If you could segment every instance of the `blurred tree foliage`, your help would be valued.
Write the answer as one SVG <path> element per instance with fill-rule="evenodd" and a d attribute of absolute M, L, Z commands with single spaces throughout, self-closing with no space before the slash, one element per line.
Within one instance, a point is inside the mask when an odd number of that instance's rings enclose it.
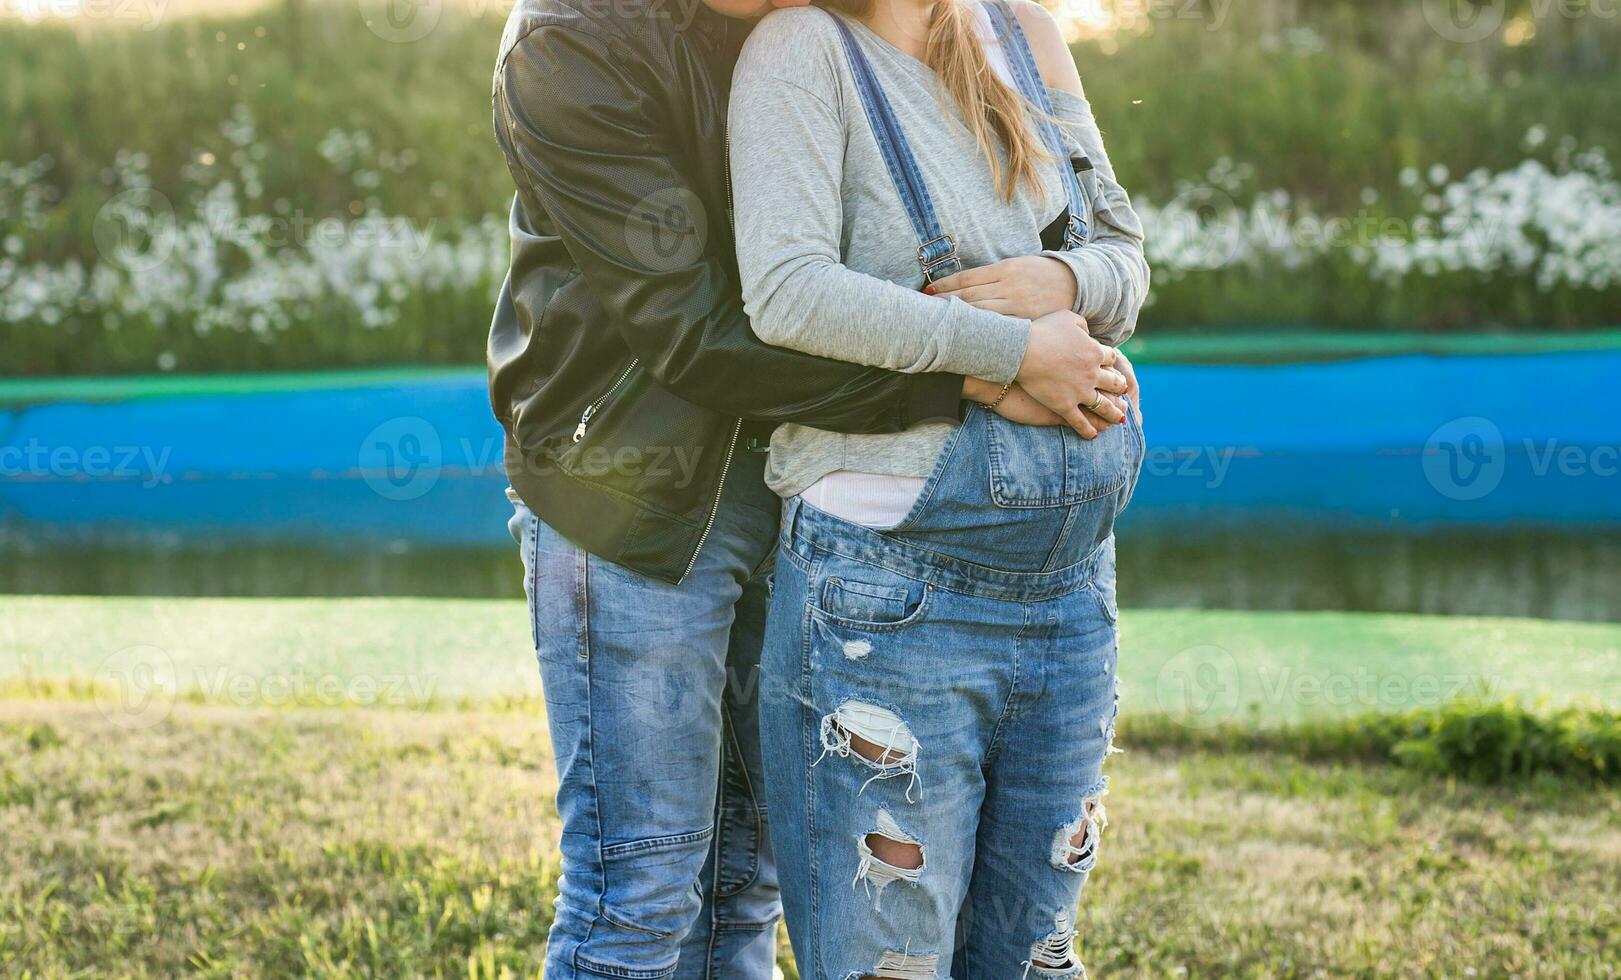
<path fill-rule="evenodd" d="M 492 3 L 421 5 L 416 14 L 438 18 L 418 33 L 364 20 L 384 4 L 311 0 L 282 0 L 251 14 L 166 18 L 152 29 L 102 24 L 77 29 L 0 22 L 0 163 L 48 163 L 31 182 L 44 218 L 25 225 L 0 196 L 0 264 L 96 263 L 95 220 L 120 187 L 120 152 L 143 154 L 145 180 L 187 212 L 198 192 L 246 158 L 258 185 L 243 206 L 302 221 L 379 214 L 403 218 L 437 237 L 506 211 L 512 188 L 490 130 L 490 77 L 505 12 Z M 1560 167 L 1556 154 L 1596 148 L 1621 160 L 1621 25 L 1611 3 L 1573 0 L 1116 0 L 1121 25 L 1077 42 L 1076 56 L 1119 173 L 1138 201 L 1162 205 L 1222 167 L 1245 175 L 1235 203 L 1282 191 L 1296 213 L 1382 215 L 1406 194 L 1403 173 L 1511 171 L 1530 156 Z M 1236 322 L 1449 328 L 1613 325 L 1621 316 L 1616 291 L 1544 295 L 1528 284 L 1445 279 L 1392 289 L 1340 255 L 1302 269 L 1225 270 L 1158 279 L 1145 326 L 1182 328 Z M 265 338 L 153 339 L 127 321 L 114 338 L 92 309 L 62 325 L 16 323 L 0 314 L 0 345 L 31 354 L 0 366 L 6 373 L 146 371 L 177 351 L 180 370 L 480 360 L 493 284 L 478 281 L 411 305 L 422 312 L 367 336 L 340 319 Z M 365 137 L 378 179 L 362 183 L 322 150 L 333 134 Z M 1482 40 L 1459 41 L 1446 26 L 1479 16 L 1492 28 Z M 237 146 L 225 134 L 244 116 L 256 124 L 252 146 Z"/>

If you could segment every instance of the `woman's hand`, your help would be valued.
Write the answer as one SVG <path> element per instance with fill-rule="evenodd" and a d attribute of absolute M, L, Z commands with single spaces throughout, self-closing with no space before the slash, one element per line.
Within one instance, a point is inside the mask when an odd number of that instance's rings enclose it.
<path fill-rule="evenodd" d="M 1002 397 L 992 410 L 1007 420 L 1021 424 L 1047 427 L 1069 425 L 1067 421 L 1043 405 L 1017 384 L 1011 385 L 1005 397 L 1001 396 L 1002 386 L 978 379 L 965 379 L 963 397 L 988 407 Z M 1101 416 L 1082 409 L 1083 416 L 1100 432 L 1114 424 Z M 1112 405 L 1124 417 L 1124 404 L 1120 396 L 1104 395 L 1105 402 Z"/>
<path fill-rule="evenodd" d="M 1141 400 L 1141 390 L 1132 364 L 1123 352 L 1116 350 L 1113 368 L 1125 377 L 1128 385 L 1126 396 L 1136 410 L 1140 421 L 1142 417 Z"/>
<path fill-rule="evenodd" d="M 1098 418 L 1111 424 L 1123 421 L 1126 415 L 1119 403 L 1107 396 L 1125 394 L 1130 387 L 1125 376 L 1112 368 L 1118 356 L 1115 350 L 1094 340 L 1087 331 L 1085 319 L 1066 310 L 1037 318 L 1033 321 L 1026 353 L 1015 380 L 1035 400 L 1062 418 L 1084 438 L 1095 439 L 1099 430 L 1091 419 Z"/>
<path fill-rule="evenodd" d="M 1075 306 L 1077 285 L 1073 272 L 1063 262 L 1047 256 L 1036 255 L 1012 258 L 942 278 L 923 290 L 931 295 L 959 298 L 974 306 L 1010 316 L 1032 319 L 1060 310 L 1071 310 Z"/>

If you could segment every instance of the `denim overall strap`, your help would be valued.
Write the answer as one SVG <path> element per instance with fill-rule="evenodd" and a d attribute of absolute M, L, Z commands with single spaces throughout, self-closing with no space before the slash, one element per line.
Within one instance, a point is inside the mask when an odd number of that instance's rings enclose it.
<path fill-rule="evenodd" d="M 1005 0 L 986 0 L 984 5 L 993 23 L 1012 76 L 1025 97 L 1039 113 L 1039 127 L 1049 150 L 1057 159 L 1061 177 L 1069 202 L 1069 217 L 1065 239 L 1066 249 L 1078 248 L 1085 243 L 1088 230 L 1085 215 L 1085 206 L 1078 180 L 1061 132 L 1055 120 L 1055 110 L 1040 75 L 1040 71 L 1021 25 Z"/>
<path fill-rule="evenodd" d="M 829 12 L 839 30 L 852 75 L 877 145 L 918 240 L 917 255 L 928 283 L 958 272 L 962 269 L 954 239 L 942 230 L 930 195 L 910 145 L 874 71 L 849 26 L 839 17 Z"/>

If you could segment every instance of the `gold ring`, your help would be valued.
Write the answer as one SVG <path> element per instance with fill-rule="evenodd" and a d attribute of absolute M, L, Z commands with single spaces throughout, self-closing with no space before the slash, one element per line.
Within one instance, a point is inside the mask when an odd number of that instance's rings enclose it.
<path fill-rule="evenodd" d="M 1100 406 L 1103 399 L 1103 394 L 1101 390 L 1097 390 L 1097 396 L 1087 410 L 1095 414 L 1097 410 Z"/>

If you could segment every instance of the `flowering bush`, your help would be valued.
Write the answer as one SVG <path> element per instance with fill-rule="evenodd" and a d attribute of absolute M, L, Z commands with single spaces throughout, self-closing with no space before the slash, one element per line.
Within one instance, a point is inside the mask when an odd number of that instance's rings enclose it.
<path fill-rule="evenodd" d="M 475 359 L 507 255 L 503 222 L 492 216 L 456 227 L 383 214 L 369 203 L 350 216 L 302 214 L 283 198 L 265 209 L 258 165 L 266 154 L 251 113 L 239 105 L 221 128 L 225 156 L 200 150 L 184 169 L 177 201 L 153 189 L 142 152 L 120 152 L 101 178 L 109 196 L 92 221 L 97 261 L 31 259 L 25 242 L 54 220 L 50 158 L 0 166 L 0 322 L 23 370 L 169 370 Z M 1503 283 L 1546 300 L 1545 309 L 1586 305 L 1616 310 L 1621 281 L 1621 187 L 1604 152 L 1560 145 L 1552 166 L 1533 158 L 1499 174 L 1478 170 L 1454 180 L 1444 165 L 1404 171 L 1391 201 L 1368 189 L 1357 215 L 1326 216 L 1296 204 L 1287 192 L 1255 190 L 1250 168 L 1221 159 L 1200 183 L 1183 182 L 1164 205 L 1139 195 L 1156 283 L 1147 320 L 1215 281 L 1250 280 L 1262 302 L 1278 293 L 1265 284 L 1297 281 L 1302 275 L 1361 281 L 1361 290 L 1422 299 L 1436 311 L 1473 299 L 1482 284 Z M 360 199 L 415 162 L 410 154 L 380 151 L 366 132 L 334 129 L 320 142 L 320 155 Z M 1526 149 L 1538 149 L 1546 136 L 1532 130 Z M 1478 323 L 1492 320 L 1490 307 L 1475 312 Z"/>
<path fill-rule="evenodd" d="M 512 188 L 489 127 L 490 68 L 504 10 L 445 10 L 425 36 L 404 40 L 351 4 L 293 4 L 201 17 L 167 16 L 147 29 L 78 31 L 0 21 L 0 162 L 0 211 L 0 374 L 247 370 L 479 362 L 505 261 L 504 211 Z M 1617 181 L 1609 165 L 1621 152 L 1621 72 L 1611 63 L 1557 67 L 1540 36 L 1511 50 L 1457 45 L 1424 30 L 1421 12 L 1337 2 L 1307 6 L 1279 20 L 1276 6 L 1169 5 L 1144 11 L 1143 28 L 1078 42 L 1074 53 L 1116 165 L 1146 221 L 1155 282 L 1143 332 L 1273 323 L 1375 329 L 1553 329 L 1619 325 Z"/>
<path fill-rule="evenodd" d="M 27 256 L 26 235 L 44 231 L 52 219 L 51 159 L 43 158 L 21 166 L 0 162 L 0 221 L 7 230 L 0 259 L 0 318 L 10 349 L 26 353 L 57 349 L 56 364 L 69 371 L 94 371 L 106 360 L 92 355 L 113 350 L 123 369 L 214 369 L 230 364 L 210 351 L 246 353 L 241 367 L 272 360 L 294 363 L 367 362 L 423 343 L 416 315 L 439 306 L 487 311 L 506 267 L 505 225 L 493 216 L 456 228 L 382 214 L 369 204 L 356 216 L 306 215 L 282 199 L 265 210 L 258 166 L 268 148 L 257 140 L 253 116 L 240 105 L 221 130 L 230 150 L 225 160 L 201 150 L 183 172 L 182 190 L 175 201 L 152 187 L 145 154 L 122 151 L 102 177 L 109 196 L 92 221 L 97 261 L 48 262 Z M 366 134 L 333 130 L 321 144 L 322 156 L 362 194 L 381 183 L 385 172 L 409 167 L 410 157 L 377 152 Z M 478 347 L 483 322 L 463 323 L 451 345 L 459 357 Z M 288 358 L 264 357 L 288 333 L 316 348 Z M 256 340 L 264 352 L 255 357 L 243 339 Z"/>
<path fill-rule="evenodd" d="M 1345 322 L 1347 311 L 1362 318 L 1361 326 L 1552 326 L 1601 325 L 1621 319 L 1621 189 L 1603 149 L 1578 150 L 1568 139 L 1555 148 L 1552 165 L 1534 157 L 1498 173 L 1479 168 L 1456 180 L 1444 164 L 1401 172 L 1399 192 L 1386 197 L 1370 187 L 1362 192 L 1359 212 L 1327 215 L 1279 190 L 1257 190 L 1249 167 L 1222 158 L 1200 182 L 1182 182 L 1164 205 L 1145 194 L 1137 202 L 1148 232 L 1147 253 L 1156 278 L 1148 322 L 1221 320 L 1203 300 L 1217 280 L 1226 291 L 1222 313 L 1266 321 L 1288 320 L 1287 302 L 1306 300 L 1293 319 L 1322 323 Z M 1534 128 L 1524 141 L 1528 152 L 1544 145 L 1546 133 Z M 1234 286 L 1255 289 L 1249 300 L 1233 296 Z M 1314 281 L 1323 285 L 1313 293 L 1301 286 Z"/>

